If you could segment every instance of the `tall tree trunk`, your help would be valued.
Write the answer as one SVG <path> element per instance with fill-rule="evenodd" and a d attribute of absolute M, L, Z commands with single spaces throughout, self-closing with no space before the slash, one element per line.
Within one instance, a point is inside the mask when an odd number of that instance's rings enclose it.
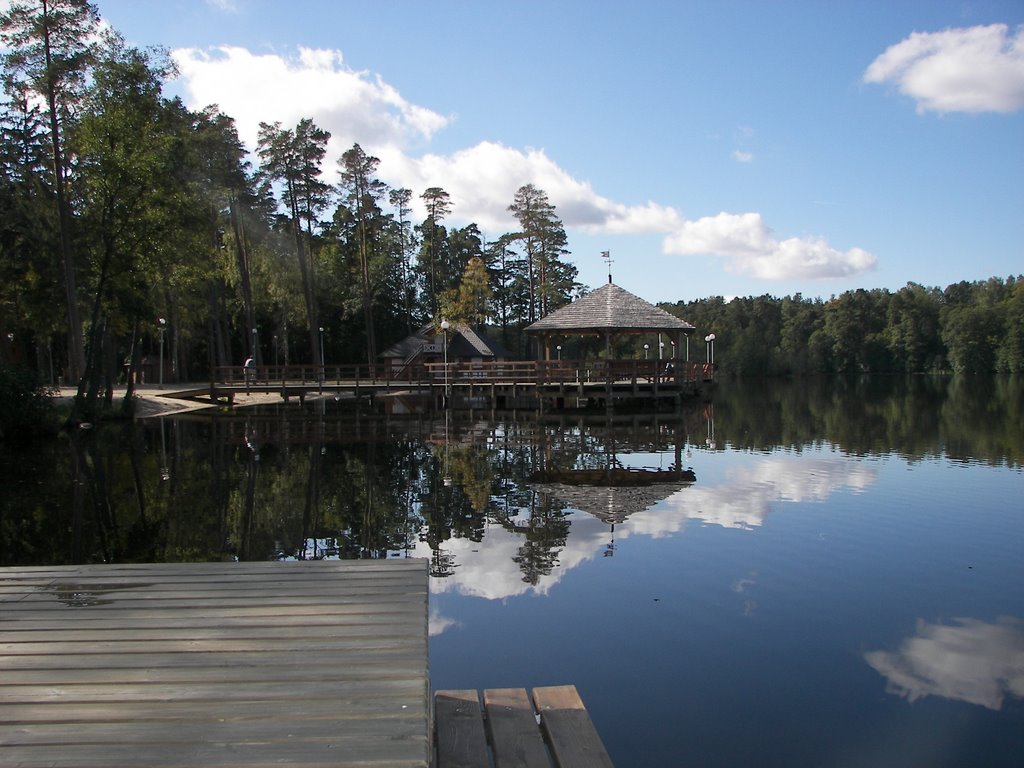
<path fill-rule="evenodd" d="M 84 366 L 68 422 L 75 423 L 84 418 L 94 418 L 98 391 L 97 339 L 97 334 L 100 324 L 100 312 L 113 250 L 111 242 L 105 242 L 99 278 L 93 302 L 89 335 Z"/>
<path fill-rule="evenodd" d="M 311 358 L 315 366 L 319 367 L 323 363 L 320 359 L 318 344 L 319 339 L 317 318 L 309 266 L 307 262 L 303 238 L 304 234 L 297 208 L 293 201 L 292 208 L 292 219 L 296 248 L 296 252 L 299 265 L 310 335 L 311 351 Z"/>
<path fill-rule="evenodd" d="M 138 369 L 138 351 L 139 321 L 136 319 L 133 325 L 132 335 L 130 347 L 128 353 L 128 364 L 125 371 L 126 381 L 126 389 L 123 404 L 123 413 L 128 414 L 132 413 L 136 387 L 135 386 L 136 372 Z"/>
<path fill-rule="evenodd" d="M 256 327 L 255 313 L 251 279 L 251 268 L 247 241 L 241 213 L 238 208 L 238 202 L 235 195 L 231 194 L 229 201 L 229 216 L 234 234 L 235 254 L 240 277 L 243 303 L 245 315 L 245 328 L 249 338 L 251 338 Z"/>
<path fill-rule="evenodd" d="M 221 318 L 221 303 L 219 293 L 219 287 L 215 279 L 211 279 L 208 285 L 207 298 L 209 321 L 209 339 L 210 353 L 209 357 L 211 365 L 215 367 L 230 365 L 225 347 L 225 335 Z"/>
<path fill-rule="evenodd" d="M 365 231 L 365 223 L 360 217 L 359 226 L 359 244 L 361 264 L 363 305 L 367 337 L 367 358 L 368 366 L 372 367 L 376 358 L 376 350 L 375 329 L 373 315 L 371 285 Z"/>
<path fill-rule="evenodd" d="M 85 358 L 83 350 L 83 341 L 77 294 L 76 267 L 70 236 L 71 213 L 66 197 L 65 170 L 56 98 L 55 79 L 52 67 L 48 0 L 43 0 L 42 7 L 47 99 L 53 157 L 55 189 L 58 212 L 62 262 L 67 312 L 69 378 L 74 382 L 83 375 L 85 368 Z"/>

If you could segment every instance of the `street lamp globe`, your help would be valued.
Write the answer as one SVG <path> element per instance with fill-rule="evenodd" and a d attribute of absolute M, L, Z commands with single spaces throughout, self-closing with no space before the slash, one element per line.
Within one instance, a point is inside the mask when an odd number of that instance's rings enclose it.
<path fill-rule="evenodd" d="M 714 342 L 717 336 L 713 333 L 709 333 L 705 338 L 706 346 L 706 360 L 712 365 L 714 365 Z"/>

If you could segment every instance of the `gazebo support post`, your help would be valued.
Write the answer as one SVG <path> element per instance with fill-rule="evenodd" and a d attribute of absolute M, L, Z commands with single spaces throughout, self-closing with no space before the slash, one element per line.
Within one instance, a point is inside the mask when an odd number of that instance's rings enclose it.
<path fill-rule="evenodd" d="M 605 357 L 606 367 L 605 373 L 606 383 L 606 403 L 610 408 L 612 401 L 612 385 L 611 332 L 606 330 L 605 335 L 606 359 Z"/>

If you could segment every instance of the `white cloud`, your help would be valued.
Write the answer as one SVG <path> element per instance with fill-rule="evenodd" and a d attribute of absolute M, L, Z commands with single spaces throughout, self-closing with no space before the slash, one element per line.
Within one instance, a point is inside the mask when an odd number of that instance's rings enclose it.
<path fill-rule="evenodd" d="M 779 241 L 757 212 L 738 214 L 723 212 L 717 215 L 686 222 L 664 239 L 663 249 L 667 254 L 724 256 L 729 260 L 728 270 L 768 280 L 798 279 L 823 279 L 852 276 L 872 270 L 877 266 L 877 258 L 859 247 L 841 251 L 832 247 L 822 238 L 790 238 Z"/>
<path fill-rule="evenodd" d="M 356 142 L 381 161 L 378 171 L 382 180 L 393 186 L 413 189 L 414 216 L 424 216 L 417 193 L 431 186 L 441 186 L 452 197 L 454 221 L 477 223 L 487 236 L 512 229 L 516 224 L 507 209 L 517 189 L 530 182 L 546 192 L 566 227 L 594 234 L 665 234 L 665 253 L 718 255 L 730 258 L 729 269 L 768 279 L 846 276 L 874 268 L 874 257 L 858 249 L 840 253 L 821 240 L 776 240 L 757 213 L 728 214 L 688 221 L 675 208 L 652 201 L 630 205 L 599 195 L 588 182 L 572 176 L 541 148 L 515 148 L 486 140 L 449 154 L 423 153 L 432 137 L 454 119 L 408 101 L 378 75 L 349 69 L 338 50 L 300 48 L 293 58 L 273 53 L 258 54 L 239 47 L 224 46 L 208 50 L 185 48 L 172 52 L 181 73 L 186 104 L 196 110 L 214 103 L 235 119 L 240 138 L 250 150 L 255 149 L 259 122 L 279 122 L 289 127 L 308 117 L 332 135 L 323 167 L 328 181 L 336 179 L 336 159 Z M 753 154 L 737 150 L 734 156 L 739 163 L 752 160 Z M 750 129 L 741 129 L 740 137 L 750 136 Z"/>
<path fill-rule="evenodd" d="M 476 222 L 486 233 L 513 228 L 514 219 L 507 209 L 517 189 L 526 184 L 532 184 L 545 191 L 566 227 L 614 234 L 660 233 L 673 230 L 683 219 L 675 209 L 652 202 L 631 206 L 618 203 L 596 193 L 589 183 L 575 178 L 559 166 L 541 149 L 516 149 L 494 142 L 484 141 L 448 155 L 428 154 L 418 157 L 408 154 L 403 146 L 373 147 L 374 154 L 381 159 L 380 176 L 390 184 L 421 190 L 433 186 L 442 186 L 451 197 L 453 209 L 459 217 Z"/>
<path fill-rule="evenodd" d="M 753 153 L 739 150 L 735 150 L 733 153 L 733 157 L 736 162 L 743 163 L 749 163 L 753 162 L 754 158 Z"/>
<path fill-rule="evenodd" d="M 188 106 L 198 109 L 214 103 L 235 119 L 241 139 L 250 150 L 255 147 L 259 123 L 279 121 L 287 127 L 306 117 L 333 134 L 324 172 L 333 177 L 335 160 L 356 141 L 381 160 L 379 171 L 385 182 L 418 190 L 440 185 L 448 192 L 460 217 L 477 222 L 485 231 L 510 228 L 513 220 L 507 209 L 518 187 L 530 182 L 547 192 L 567 227 L 593 228 L 625 233 L 666 231 L 681 219 L 673 209 L 652 203 L 642 206 L 623 206 L 595 193 L 590 184 L 572 177 L 540 149 L 521 150 L 486 141 L 448 155 L 428 154 L 416 156 L 412 153 L 452 120 L 404 99 L 395 88 L 378 77 L 346 68 L 340 51 L 300 48 L 297 57 L 287 58 L 277 54 L 255 54 L 243 48 L 225 46 L 208 51 L 181 48 L 172 52 L 181 72 Z"/>
<path fill-rule="evenodd" d="M 290 128 L 306 117 L 332 133 L 332 161 L 354 143 L 404 147 L 429 138 L 451 120 L 431 110 L 409 103 L 392 87 L 376 77 L 344 67 L 340 51 L 300 48 L 298 58 L 287 58 L 274 54 L 255 54 L 241 47 L 222 46 L 210 52 L 191 48 L 174 50 L 172 54 L 180 70 L 190 108 L 201 108 L 214 103 L 235 119 L 240 137 L 250 149 L 255 148 L 259 122 L 280 122 Z"/>
<path fill-rule="evenodd" d="M 240 10 L 238 0 L 206 0 L 207 4 L 216 9 L 222 12 L 229 13 L 236 13 Z"/>
<path fill-rule="evenodd" d="M 918 112 L 1012 112 L 1024 108 L 1024 27 L 1019 27 L 1013 36 L 1004 23 L 930 33 L 915 32 L 906 39 L 890 47 L 873 61 L 864 74 L 864 81 L 870 83 L 894 82 L 901 92 L 917 100 Z"/>

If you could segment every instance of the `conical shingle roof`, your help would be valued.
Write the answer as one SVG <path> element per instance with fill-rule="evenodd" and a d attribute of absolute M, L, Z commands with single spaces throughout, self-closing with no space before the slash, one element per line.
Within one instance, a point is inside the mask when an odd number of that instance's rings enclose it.
<path fill-rule="evenodd" d="M 689 332 L 696 330 L 694 326 L 647 302 L 611 282 L 562 307 L 527 327 L 525 331 L 529 333 L 560 333 L 618 331 L 662 331 Z"/>

